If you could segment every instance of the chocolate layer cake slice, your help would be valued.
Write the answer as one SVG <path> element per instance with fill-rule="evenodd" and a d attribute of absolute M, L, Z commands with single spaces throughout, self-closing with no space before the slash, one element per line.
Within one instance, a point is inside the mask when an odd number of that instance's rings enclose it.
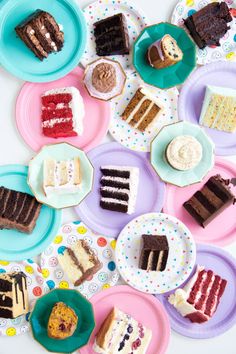
<path fill-rule="evenodd" d="M 16 33 L 29 48 L 41 60 L 48 57 L 49 53 L 61 51 L 64 43 L 64 35 L 56 21 L 52 15 L 45 11 L 37 10 L 28 17 L 15 28 Z"/>
<path fill-rule="evenodd" d="M 166 236 L 162 235 L 161 236 L 157 235 L 145 235 L 145 233 L 142 237 L 141 252 L 139 262 L 139 268 L 149 271 L 164 271 L 167 263 L 169 251 L 169 247 L 168 242 Z"/>
<path fill-rule="evenodd" d="M 188 212 L 196 221 L 199 224 L 203 227 L 205 227 L 220 214 L 229 206 L 235 203 L 235 196 L 231 190 L 229 184 L 234 182 L 232 181 L 223 179 L 219 174 L 210 178 L 206 183 L 201 190 L 196 192 L 190 199 L 183 204 L 184 207 Z"/>
<path fill-rule="evenodd" d="M 206 46 L 210 46 L 212 45 L 216 46 L 220 46 L 220 40 L 227 32 L 230 28 L 226 23 L 233 21 L 228 7 L 226 2 L 212 2 L 184 20 L 184 24 L 188 29 L 192 37 L 200 49 L 204 49 Z"/>
<path fill-rule="evenodd" d="M 31 233 L 36 225 L 36 221 L 38 217 L 40 212 L 41 206 L 34 197 L 26 193 L 20 192 L 3 187 L 0 187 L 0 229 L 15 229 L 19 231 L 27 233 Z"/>
<path fill-rule="evenodd" d="M 94 24 L 94 32 L 96 47 L 96 51 L 98 56 L 120 55 L 125 54 L 129 54 L 129 37 L 126 20 L 125 16 L 121 13 L 112 16 L 99 21 Z"/>

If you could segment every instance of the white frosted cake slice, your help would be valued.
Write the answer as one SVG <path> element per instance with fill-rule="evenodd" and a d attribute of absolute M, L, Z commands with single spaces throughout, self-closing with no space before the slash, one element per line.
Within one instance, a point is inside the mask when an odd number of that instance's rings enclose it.
<path fill-rule="evenodd" d="M 236 132 L 236 90 L 228 88 L 223 87 L 211 86 L 206 87 L 205 95 L 200 118 L 199 121 L 200 125 L 211 128 L 230 133 Z"/>
<path fill-rule="evenodd" d="M 93 348 L 96 353 L 105 354 L 129 354 L 133 353 L 138 354 L 145 354 L 151 341 L 152 335 L 152 331 L 133 318 L 129 315 L 114 307 L 106 318 L 96 336 L 95 343 Z"/>
<path fill-rule="evenodd" d="M 81 182 L 81 175 L 80 160 L 78 157 L 69 160 L 65 160 L 57 161 L 53 159 L 44 159 L 43 176 L 43 188 L 46 195 L 48 196 L 55 193 L 63 194 L 67 194 L 76 193 L 80 190 Z"/>

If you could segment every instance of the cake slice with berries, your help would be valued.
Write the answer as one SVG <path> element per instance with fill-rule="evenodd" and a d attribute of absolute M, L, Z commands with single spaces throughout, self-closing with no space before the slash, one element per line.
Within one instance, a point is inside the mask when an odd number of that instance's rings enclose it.
<path fill-rule="evenodd" d="M 136 354 L 143 354 L 147 353 L 147 350 L 152 337 L 152 331 L 144 326 L 129 315 L 116 308 L 113 308 L 104 321 L 96 337 L 95 343 L 93 348 L 96 353 L 111 354 L 129 354 L 134 352 Z"/>
<path fill-rule="evenodd" d="M 42 113 L 41 117 L 42 121 L 42 130 L 44 135 L 52 138 L 71 137 L 83 134 L 83 120 L 85 113 L 84 104 L 83 99 L 78 89 L 74 87 L 63 87 L 65 88 L 54 89 L 47 91 L 43 94 L 41 98 L 42 104 Z"/>

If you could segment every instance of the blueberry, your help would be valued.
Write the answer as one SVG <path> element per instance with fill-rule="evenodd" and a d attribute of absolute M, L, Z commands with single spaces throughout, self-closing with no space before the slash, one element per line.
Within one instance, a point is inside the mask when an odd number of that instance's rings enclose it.
<path fill-rule="evenodd" d="M 127 330 L 129 334 L 133 332 L 133 328 L 130 324 L 127 329 Z"/>

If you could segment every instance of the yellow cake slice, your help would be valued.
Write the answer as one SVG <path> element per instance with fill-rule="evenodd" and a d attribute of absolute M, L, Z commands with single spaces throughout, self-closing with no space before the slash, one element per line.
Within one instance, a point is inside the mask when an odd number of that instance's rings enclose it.
<path fill-rule="evenodd" d="M 72 336 L 77 326 L 78 320 L 78 318 L 73 309 L 66 305 L 65 303 L 61 302 L 57 302 L 54 306 L 51 312 L 49 319 L 47 329 L 49 338 L 50 337 L 56 339 L 64 339 L 69 337 Z"/>

